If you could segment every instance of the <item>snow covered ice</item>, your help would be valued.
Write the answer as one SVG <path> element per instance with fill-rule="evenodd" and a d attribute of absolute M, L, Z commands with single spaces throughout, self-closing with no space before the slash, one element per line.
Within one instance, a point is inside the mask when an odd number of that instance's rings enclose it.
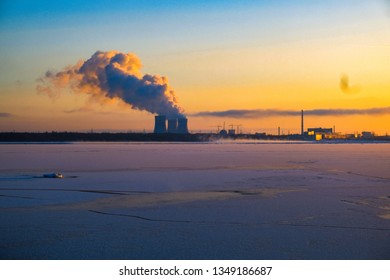
<path fill-rule="evenodd" d="M 84 143 L 62 144 L 0 144 L 0 224 L 1 230 L 0 253 L 1 259 L 390 259 L 390 144 L 335 144 L 267 142 L 214 143 Z M 64 179 L 43 178 L 43 174 L 61 173 Z"/>

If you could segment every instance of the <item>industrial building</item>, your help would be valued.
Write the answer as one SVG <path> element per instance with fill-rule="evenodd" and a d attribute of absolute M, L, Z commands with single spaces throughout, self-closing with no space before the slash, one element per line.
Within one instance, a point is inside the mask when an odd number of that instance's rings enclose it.
<path fill-rule="evenodd" d="M 157 115 L 156 117 L 155 115 L 155 120 L 154 133 L 172 133 L 183 134 L 187 134 L 189 133 L 188 128 L 188 122 L 187 118 L 182 117 L 178 118 L 171 118 L 167 120 L 166 116 L 162 115 Z"/>
<path fill-rule="evenodd" d="M 308 128 L 307 131 L 307 136 L 316 140 L 321 140 L 326 138 L 330 138 L 331 135 L 333 135 L 333 129 L 331 128 L 324 128 L 318 127 L 320 128 Z"/>
<path fill-rule="evenodd" d="M 314 128 L 308 128 L 307 131 L 308 132 L 304 132 L 304 112 L 305 111 L 301 110 L 301 135 L 302 139 L 320 140 L 324 139 L 328 139 L 333 137 L 334 131 L 332 128 L 324 128 L 320 127 Z"/>

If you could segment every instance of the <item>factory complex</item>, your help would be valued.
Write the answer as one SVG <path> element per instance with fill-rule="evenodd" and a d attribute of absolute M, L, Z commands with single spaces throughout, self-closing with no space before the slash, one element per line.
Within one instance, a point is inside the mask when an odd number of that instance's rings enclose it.
<path fill-rule="evenodd" d="M 172 133 L 183 134 L 187 134 L 189 133 L 188 128 L 188 122 L 187 118 L 182 117 L 178 118 L 171 118 L 167 120 L 166 116 L 164 115 L 157 115 L 156 117 L 155 115 L 155 120 L 154 133 L 158 134 L 161 133 Z"/>
<path fill-rule="evenodd" d="M 335 127 L 331 128 L 314 127 L 308 128 L 305 132 L 304 123 L 304 110 L 301 110 L 300 114 L 301 118 L 300 123 L 300 134 L 281 134 L 280 128 L 279 126 L 277 135 L 272 135 L 264 133 L 245 134 L 240 131 L 240 125 L 238 125 L 236 130 L 232 124 L 230 129 L 225 129 L 225 125 L 216 127 L 218 127 L 217 133 L 197 133 L 203 135 L 206 139 L 208 134 L 218 138 L 226 138 L 239 139 L 241 138 L 274 139 L 305 140 L 314 141 L 337 139 L 359 139 L 368 140 L 377 138 L 373 132 L 364 131 L 360 133 L 350 133 L 348 134 L 336 133 Z M 168 118 L 164 115 L 156 115 L 153 133 L 156 134 L 189 134 L 188 123 L 188 119 L 182 116 L 174 118 Z M 385 135 L 381 139 L 387 138 Z"/>
<path fill-rule="evenodd" d="M 217 131 L 211 132 L 190 132 L 188 125 L 188 119 L 182 114 L 167 117 L 166 115 L 154 115 L 154 132 L 112 132 L 99 132 L 91 130 L 90 132 L 59 132 L 55 131 L 49 132 L 0 132 L 0 142 L 79 142 L 87 141 L 96 142 L 100 141 L 107 142 L 197 142 L 205 142 L 223 139 L 238 140 L 267 140 L 310 141 L 376 141 L 390 141 L 390 136 L 386 135 L 379 136 L 372 132 L 368 131 L 349 133 L 344 133 L 336 132 L 334 128 L 310 127 L 305 130 L 304 125 L 304 110 L 300 111 L 300 133 L 292 134 L 282 132 L 279 126 L 276 134 L 268 134 L 264 132 L 249 133 L 245 133 L 240 129 L 241 125 L 229 125 L 229 129 L 225 129 L 225 123 L 223 126 L 219 125 Z"/>

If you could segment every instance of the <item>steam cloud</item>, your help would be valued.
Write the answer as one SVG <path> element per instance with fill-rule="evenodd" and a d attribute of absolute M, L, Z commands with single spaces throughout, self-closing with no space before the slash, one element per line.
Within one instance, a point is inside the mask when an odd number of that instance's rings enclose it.
<path fill-rule="evenodd" d="M 154 114 L 165 115 L 169 118 L 176 118 L 184 116 L 184 111 L 178 104 L 174 91 L 170 88 L 167 78 L 162 76 L 157 75 L 141 74 L 141 62 L 137 56 L 131 53 L 126 54 L 116 51 L 111 51 L 107 52 L 97 51 L 92 57 L 85 61 L 81 61 L 73 66 L 69 66 L 58 72 L 47 71 L 43 78 L 38 79 L 37 91 L 48 95 L 52 97 L 56 97 L 62 88 L 69 87 L 73 92 L 87 94 L 94 100 L 103 101 L 109 99 L 119 98 L 128 104 L 134 109 L 147 111 Z"/>
<path fill-rule="evenodd" d="M 218 117 L 241 118 L 262 118 L 276 116 L 299 116 L 301 113 L 301 111 L 288 110 L 266 109 L 259 109 L 255 110 L 237 110 L 215 111 L 211 111 L 199 112 L 191 115 L 197 117 Z M 360 115 L 379 115 L 390 114 L 390 107 L 382 107 L 378 108 L 358 109 L 318 109 L 306 110 L 304 111 L 305 115 L 320 116 L 337 116 Z"/>

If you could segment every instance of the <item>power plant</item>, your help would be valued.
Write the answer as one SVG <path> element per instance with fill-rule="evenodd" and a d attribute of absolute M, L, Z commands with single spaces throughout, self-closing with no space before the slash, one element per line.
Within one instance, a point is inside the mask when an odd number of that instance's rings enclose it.
<path fill-rule="evenodd" d="M 155 122 L 154 133 L 166 133 L 166 116 L 161 115 L 157 115 L 156 117 L 155 115 Z"/>
<path fill-rule="evenodd" d="M 178 121 L 177 131 L 176 133 L 184 134 L 188 134 L 189 133 L 188 128 L 188 122 L 187 118 L 179 118 Z"/>
<path fill-rule="evenodd" d="M 188 127 L 188 122 L 187 118 L 181 117 L 179 118 L 167 119 L 165 115 L 157 115 L 156 117 L 155 115 L 155 120 L 154 133 L 158 134 L 165 133 L 189 134 Z"/>
<path fill-rule="evenodd" d="M 98 132 L 91 130 L 91 132 L 83 133 L 74 132 L 70 133 L 66 132 L 38 133 L 22 132 L 0 132 L 0 142 L 19 142 L 23 141 L 36 142 L 81 141 L 122 141 L 181 142 L 204 142 L 218 140 L 226 138 L 236 140 L 275 140 L 326 141 L 377 141 L 377 140 L 390 142 L 390 135 L 376 135 L 373 131 L 368 131 L 348 133 L 335 132 L 335 125 L 333 128 L 311 127 L 305 129 L 304 124 L 304 110 L 299 111 L 295 111 L 294 116 L 300 116 L 300 132 L 290 134 L 290 129 L 286 135 L 279 125 L 276 135 L 268 134 L 264 132 L 244 133 L 238 128 L 242 125 L 236 125 L 237 130 L 234 129 L 234 125 L 230 125 L 230 130 L 225 129 L 225 123 L 223 123 L 223 129 L 220 131 L 221 125 L 217 126 L 217 132 L 197 132 L 189 133 L 188 126 L 188 119 L 181 114 L 169 114 L 169 118 L 165 115 L 155 115 L 154 133 L 147 133 L 144 129 L 143 133 L 137 132 L 120 132 L 116 133 Z M 311 116 L 312 112 L 306 110 L 306 115 Z"/>
<path fill-rule="evenodd" d="M 176 119 L 169 119 L 168 122 L 168 128 L 167 132 L 170 133 L 176 133 L 178 129 L 178 120 Z"/>
<path fill-rule="evenodd" d="M 155 115 L 154 134 L 166 134 L 154 136 L 161 141 L 186 141 L 197 141 L 201 139 L 201 141 L 207 141 L 211 139 L 227 138 L 228 137 L 234 139 L 276 139 L 281 140 L 285 139 L 292 140 L 305 140 L 312 141 L 338 139 L 362 139 L 366 140 L 375 138 L 374 133 L 368 132 L 364 132 L 360 135 L 356 133 L 352 135 L 348 134 L 344 135 L 340 133 L 336 134 L 335 129 L 330 128 L 314 127 L 305 129 L 305 124 L 304 120 L 305 114 L 304 110 L 300 110 L 293 115 L 300 116 L 300 132 L 294 134 L 290 134 L 290 129 L 286 136 L 281 129 L 282 128 L 278 126 L 277 135 L 267 135 L 265 132 L 252 134 L 243 134 L 238 128 L 242 125 L 237 125 L 237 130 L 234 129 L 234 125 L 230 125 L 230 130 L 225 129 L 225 122 L 223 125 L 223 129 L 219 130 L 221 126 L 219 124 L 217 134 L 213 133 L 202 133 L 202 132 L 190 134 L 188 130 L 188 119 L 180 114 L 176 114 L 177 117 L 173 117 L 164 115 Z M 311 115 L 311 114 L 306 111 L 306 115 Z M 384 139 L 390 139 L 386 136 Z"/>

